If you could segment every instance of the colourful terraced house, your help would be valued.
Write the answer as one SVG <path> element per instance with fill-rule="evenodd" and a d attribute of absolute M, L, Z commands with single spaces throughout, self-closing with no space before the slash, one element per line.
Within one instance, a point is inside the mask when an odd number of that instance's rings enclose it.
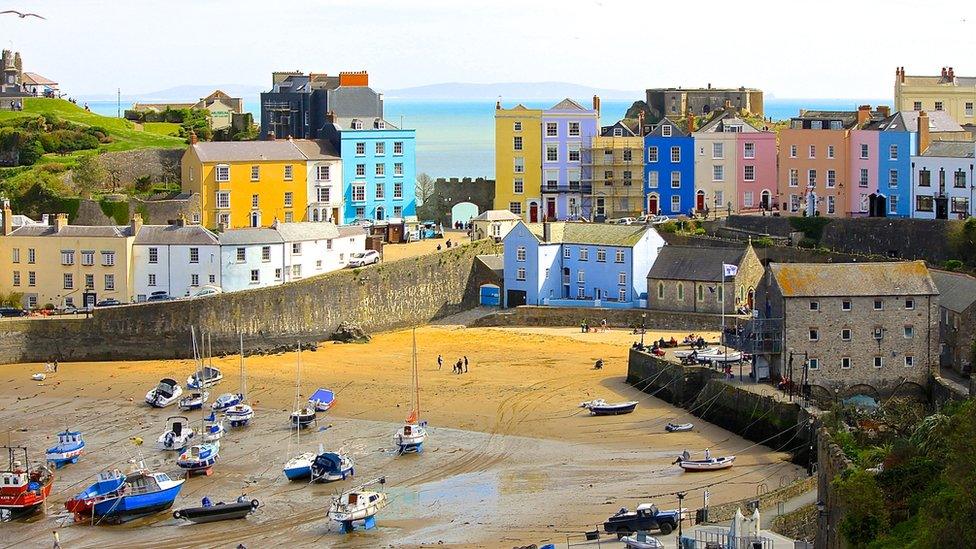
<path fill-rule="evenodd" d="M 498 101 L 495 112 L 495 187 L 494 210 L 508 210 L 528 222 L 538 222 L 541 218 L 541 117 L 542 111 L 538 109 L 529 109 L 520 104 L 510 109 L 504 109 Z"/>
<path fill-rule="evenodd" d="M 764 206 L 769 210 L 776 187 L 776 134 L 764 128 L 757 128 L 730 109 L 716 114 L 698 130 L 693 132 L 695 153 L 694 166 L 695 188 L 695 210 L 699 212 L 710 211 L 728 213 L 758 211 Z"/>
<path fill-rule="evenodd" d="M 584 144 L 598 134 L 600 100 L 594 95 L 592 109 L 587 109 L 571 99 L 565 99 L 541 113 L 542 133 L 542 186 L 541 190 L 544 220 L 590 219 L 592 214 L 589 202 L 582 188 L 582 151 Z"/>
<path fill-rule="evenodd" d="M 669 118 L 664 118 L 661 122 L 648 128 L 648 132 L 644 136 L 645 201 L 647 213 L 673 216 L 686 214 L 694 207 L 695 187 L 695 153 L 694 138 L 679 125 Z"/>

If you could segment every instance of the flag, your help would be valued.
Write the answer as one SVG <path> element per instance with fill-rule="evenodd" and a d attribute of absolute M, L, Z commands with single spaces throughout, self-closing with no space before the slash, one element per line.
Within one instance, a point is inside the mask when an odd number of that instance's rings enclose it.
<path fill-rule="evenodd" d="M 723 273 L 725 277 L 732 276 L 736 276 L 739 268 L 735 265 L 727 264 L 723 264 Z"/>

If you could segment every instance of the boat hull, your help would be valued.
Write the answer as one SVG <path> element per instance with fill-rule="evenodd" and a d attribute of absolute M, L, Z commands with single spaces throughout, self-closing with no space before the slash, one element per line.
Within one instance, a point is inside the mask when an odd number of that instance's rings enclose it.
<path fill-rule="evenodd" d="M 635 402 L 622 405 L 592 406 L 590 409 L 591 414 L 597 416 L 620 415 L 632 413 L 638 404 Z"/>
<path fill-rule="evenodd" d="M 309 465 L 291 467 L 283 470 L 287 479 L 292 481 L 297 480 L 307 479 L 311 477 L 311 466 Z"/>
<path fill-rule="evenodd" d="M 46 461 L 52 464 L 58 469 L 70 463 L 77 463 L 79 458 L 84 454 L 85 445 L 82 444 L 73 448 L 56 448 L 49 449 L 46 453 Z"/>
<path fill-rule="evenodd" d="M 246 518 L 245 517 L 254 511 L 259 507 L 259 503 L 256 499 L 251 501 L 228 503 L 219 503 L 206 507 L 185 508 L 174 511 L 173 516 L 177 519 L 182 519 L 197 523 L 205 523 Z"/>
<path fill-rule="evenodd" d="M 687 423 L 689 424 L 674 424 L 670 423 L 666 425 L 665 430 L 668 432 L 682 432 L 691 431 L 693 428 L 693 424 Z"/>
<path fill-rule="evenodd" d="M 678 463 L 683 470 L 690 472 L 699 472 L 716 471 L 728 469 L 733 466 L 735 458 L 733 455 L 728 457 L 716 458 L 705 460 L 683 460 Z"/>
<path fill-rule="evenodd" d="M 146 494 L 130 495 L 109 499 L 96 503 L 93 507 L 93 511 L 96 516 L 110 516 L 122 518 L 128 516 L 148 514 L 165 510 L 171 507 L 182 488 L 183 481 L 175 486 L 159 491 Z"/>
<path fill-rule="evenodd" d="M 7 494 L 0 491 L 0 508 L 14 512 L 32 512 L 39 508 L 45 501 L 50 494 L 53 484 L 53 476 L 50 481 L 34 490 L 23 491 L 17 494 Z"/>

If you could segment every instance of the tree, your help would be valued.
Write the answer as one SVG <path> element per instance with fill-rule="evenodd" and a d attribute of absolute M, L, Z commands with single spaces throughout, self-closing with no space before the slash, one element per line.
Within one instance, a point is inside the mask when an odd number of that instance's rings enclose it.
<path fill-rule="evenodd" d="M 421 173 L 417 176 L 416 187 L 416 200 L 418 206 L 429 200 L 433 195 L 435 191 L 435 180 L 429 175 L 425 173 Z"/>
<path fill-rule="evenodd" d="M 889 519 L 882 492 L 872 474 L 862 470 L 847 471 L 843 476 L 834 480 L 834 487 L 843 505 L 845 512 L 839 528 L 852 547 L 862 547 L 879 538 L 888 529 Z"/>
<path fill-rule="evenodd" d="M 91 195 L 101 186 L 108 175 L 106 171 L 98 161 L 96 155 L 92 154 L 87 154 L 80 157 L 77 164 L 72 173 L 72 179 L 78 193 L 84 198 L 91 198 Z"/>

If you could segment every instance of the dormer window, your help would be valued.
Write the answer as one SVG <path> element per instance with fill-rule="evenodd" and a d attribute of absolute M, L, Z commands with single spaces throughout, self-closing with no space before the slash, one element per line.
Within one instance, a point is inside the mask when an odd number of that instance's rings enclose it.
<path fill-rule="evenodd" d="M 666 124 L 661 126 L 662 134 L 663 137 L 671 137 L 672 135 L 672 126 L 668 124 Z"/>
<path fill-rule="evenodd" d="M 359 130 L 363 129 L 363 125 L 361 120 L 355 119 L 353 119 L 351 123 L 351 127 L 355 130 Z"/>
<path fill-rule="evenodd" d="M 613 129 L 613 136 L 616 137 L 622 137 L 623 133 L 622 129 L 618 127 Z"/>
<path fill-rule="evenodd" d="M 377 119 L 375 122 L 375 128 L 378 129 L 385 129 L 385 121 L 381 119 Z"/>

